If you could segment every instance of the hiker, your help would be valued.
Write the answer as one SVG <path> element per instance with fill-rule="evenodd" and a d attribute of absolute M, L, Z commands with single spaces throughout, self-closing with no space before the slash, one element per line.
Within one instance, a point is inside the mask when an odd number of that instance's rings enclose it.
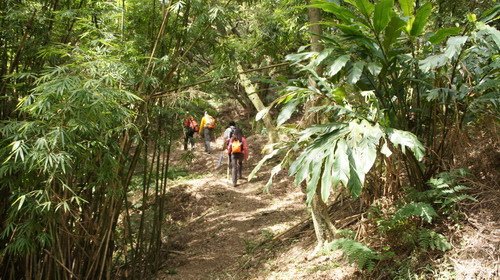
<path fill-rule="evenodd" d="M 248 159 L 248 147 L 246 139 L 240 132 L 242 131 L 240 130 L 234 132 L 229 140 L 227 147 L 228 154 L 231 160 L 231 165 L 232 173 L 231 171 L 232 177 L 233 187 L 237 187 L 237 179 L 243 179 L 242 175 L 243 161 Z"/>
<path fill-rule="evenodd" d="M 226 149 L 230 139 L 235 132 L 242 134 L 240 128 L 237 127 L 235 122 L 234 121 L 230 121 L 223 135 L 223 143 L 222 150 L 224 150 Z"/>
<path fill-rule="evenodd" d="M 194 134 L 199 131 L 198 123 L 196 121 L 192 115 L 188 115 L 188 117 L 184 120 L 183 124 L 184 128 L 184 150 L 188 150 L 188 142 L 192 148 L 190 149 L 194 149 L 195 142 L 194 141 Z"/>
<path fill-rule="evenodd" d="M 212 139 L 213 131 L 215 129 L 216 125 L 215 119 L 210 115 L 206 112 L 205 112 L 200 124 L 200 128 L 199 133 L 200 131 L 200 136 L 204 136 L 205 146 L 205 152 L 210 153 L 211 153 L 211 150 L 210 143 Z"/>

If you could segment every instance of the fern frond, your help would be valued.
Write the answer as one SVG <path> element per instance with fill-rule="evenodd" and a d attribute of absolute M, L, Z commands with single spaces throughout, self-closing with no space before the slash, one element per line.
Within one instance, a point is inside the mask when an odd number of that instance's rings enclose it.
<path fill-rule="evenodd" d="M 326 251 L 341 250 L 347 258 L 350 263 L 356 263 L 359 269 L 365 269 L 372 270 L 376 263 L 376 261 L 380 260 L 380 256 L 378 252 L 375 251 L 363 244 L 352 239 L 344 238 L 340 238 L 326 244 L 324 248 Z"/>
<path fill-rule="evenodd" d="M 420 246 L 424 249 L 438 250 L 443 251 L 443 252 L 448 250 L 451 249 L 451 245 L 446 238 L 442 235 L 432 230 L 428 229 L 421 229 L 418 233 L 418 241 Z"/>
<path fill-rule="evenodd" d="M 404 205 L 401 209 L 397 210 L 392 219 L 392 224 L 396 224 L 406 219 L 413 217 L 420 217 L 427 222 L 431 224 L 433 217 L 437 217 L 437 214 L 433 207 L 430 204 L 422 202 L 418 202 L 416 203 L 411 203 Z"/>

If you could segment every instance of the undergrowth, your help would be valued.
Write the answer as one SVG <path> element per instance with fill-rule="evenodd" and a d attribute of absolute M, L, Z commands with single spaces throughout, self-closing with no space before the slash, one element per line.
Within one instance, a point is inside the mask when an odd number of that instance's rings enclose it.
<path fill-rule="evenodd" d="M 426 190 L 420 191 L 413 189 L 408 189 L 405 196 L 395 202 L 396 208 L 386 209 L 375 203 L 368 211 L 368 223 L 373 225 L 374 232 L 368 239 L 374 241 L 373 249 L 356 240 L 354 232 L 349 230 L 342 230 L 337 232 L 338 239 L 325 245 L 324 251 L 341 250 L 348 261 L 357 265 L 360 270 L 365 270 L 365 276 L 370 277 L 387 275 L 392 279 L 420 279 L 441 273 L 431 267 L 429 255 L 440 257 L 445 252 L 453 248 L 446 236 L 446 223 L 458 223 L 461 216 L 459 204 L 465 200 L 475 200 L 463 192 L 469 188 L 459 183 L 459 179 L 466 175 L 465 170 L 454 170 L 437 175 L 428 181 Z M 382 243 L 376 244 L 377 240 L 382 240 Z"/>

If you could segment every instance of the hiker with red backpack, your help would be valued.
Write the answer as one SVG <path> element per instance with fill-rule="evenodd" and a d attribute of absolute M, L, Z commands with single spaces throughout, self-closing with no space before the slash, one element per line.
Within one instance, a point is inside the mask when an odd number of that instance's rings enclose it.
<path fill-rule="evenodd" d="M 237 129 L 238 130 L 234 130 L 228 142 L 227 149 L 230 160 L 232 172 L 231 171 L 232 177 L 233 187 L 236 187 L 238 178 L 242 179 L 243 160 L 247 160 L 249 155 L 247 142 L 245 137 L 242 135 L 241 130 Z"/>
<path fill-rule="evenodd" d="M 194 148 L 195 143 L 194 138 L 194 134 L 198 132 L 199 130 L 198 124 L 192 115 L 188 115 L 188 117 L 184 120 L 183 124 L 184 128 L 184 150 L 188 150 L 188 142 L 190 145 L 192 150 Z"/>
<path fill-rule="evenodd" d="M 213 130 L 214 130 L 216 126 L 216 122 L 214 118 L 206 112 L 205 113 L 200 124 L 200 128 L 199 130 L 200 136 L 203 135 L 205 144 L 205 152 L 210 153 L 211 153 L 211 150 L 210 143 L 212 140 Z"/>

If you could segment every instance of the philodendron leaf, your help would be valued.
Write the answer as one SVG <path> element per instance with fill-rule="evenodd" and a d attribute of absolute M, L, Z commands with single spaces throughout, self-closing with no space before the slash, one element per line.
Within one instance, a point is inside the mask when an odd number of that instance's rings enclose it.
<path fill-rule="evenodd" d="M 347 187 L 352 195 L 355 197 L 359 197 L 361 193 L 362 188 L 364 179 L 364 174 L 362 174 L 362 171 L 358 170 L 356 166 L 355 160 L 352 155 L 352 154 L 349 150 L 348 152 L 348 156 L 350 169 L 349 178 L 348 182 Z M 358 177 L 361 173 L 363 176 L 363 178 Z"/>
<path fill-rule="evenodd" d="M 333 149 L 330 151 L 328 151 L 328 155 L 326 158 L 324 165 L 324 171 L 321 177 L 321 197 L 324 202 L 328 200 L 331 190 L 332 187 L 334 187 L 333 183 L 334 179 L 331 172 L 333 168 L 334 157 L 334 153 Z"/>
<path fill-rule="evenodd" d="M 261 168 L 266 161 L 272 158 L 279 153 L 280 149 L 276 149 L 271 152 L 271 153 L 266 155 L 261 159 L 257 165 L 252 171 L 248 177 L 248 181 L 249 181 L 254 178 L 254 177 L 256 174 Z"/>
<path fill-rule="evenodd" d="M 334 61 L 332 65 L 330 66 L 328 72 L 327 70 L 327 75 L 329 76 L 333 76 L 337 74 L 342 68 L 344 68 L 350 57 L 349 55 L 342 55 Z"/>
<path fill-rule="evenodd" d="M 376 4 L 375 7 L 374 15 L 373 20 L 373 24 L 375 32 L 378 34 L 386 28 L 389 23 L 390 22 L 393 11 L 393 7 L 394 3 L 393 0 L 382 0 Z"/>
<path fill-rule="evenodd" d="M 282 109 L 277 119 L 277 125 L 279 126 L 286 122 L 291 116 L 300 102 L 298 101 L 300 100 L 294 100 L 289 102 L 282 108 Z"/>
<path fill-rule="evenodd" d="M 468 38 L 467 36 L 454 36 L 456 37 L 451 37 L 448 39 L 446 48 L 444 54 L 447 58 L 451 59 L 452 58 L 458 53 L 459 53 L 461 49 L 466 42 Z"/>
<path fill-rule="evenodd" d="M 385 31 L 384 42 L 383 41 L 384 46 L 386 49 L 390 49 L 390 47 L 397 39 L 400 35 L 402 31 L 402 30 L 406 23 L 401 19 L 398 16 L 394 15 L 391 19 L 388 26 Z"/>
<path fill-rule="evenodd" d="M 358 17 L 349 10 L 333 2 L 323 2 L 321 3 L 314 3 L 310 5 L 307 6 L 310 7 L 314 7 L 319 8 L 325 11 L 326 12 L 334 14 L 337 18 L 345 22 L 352 22 L 350 21 Z"/>
<path fill-rule="evenodd" d="M 446 28 L 440 29 L 433 34 L 429 39 L 430 42 L 434 44 L 439 44 L 443 42 L 448 36 L 456 35 L 460 34 L 461 30 L 461 28 L 459 27 L 449 27 L 451 28 Z"/>
<path fill-rule="evenodd" d="M 413 15 L 415 1 L 413 0 L 398 0 L 402 11 L 403 11 L 404 16 L 408 17 L 412 15 Z"/>
<path fill-rule="evenodd" d="M 269 111 L 271 109 L 267 107 L 259 111 L 256 115 L 255 120 L 257 121 L 261 120 Z"/>
<path fill-rule="evenodd" d="M 350 84 L 356 84 L 359 80 L 362 74 L 362 73 L 365 63 L 366 62 L 360 61 L 353 64 L 349 72 L 349 74 L 347 78 L 347 82 Z"/>
<path fill-rule="evenodd" d="M 427 2 L 417 10 L 413 23 L 411 28 L 410 35 L 414 37 L 421 35 L 424 29 L 430 15 L 432 11 L 432 7 L 431 3 Z"/>
<path fill-rule="evenodd" d="M 334 160 L 332 164 L 332 176 L 334 180 L 331 182 L 335 185 L 341 182 L 346 187 L 349 179 L 350 169 L 348 155 L 348 149 L 346 141 L 343 139 L 339 139 L 335 151 L 335 156 Z"/>
<path fill-rule="evenodd" d="M 442 54 L 437 54 L 439 55 L 432 55 L 423 60 L 419 62 L 419 67 L 421 71 L 426 72 L 442 66 L 446 64 L 449 60 L 446 56 Z"/>
<path fill-rule="evenodd" d="M 282 168 L 282 167 L 281 163 L 272 168 L 270 176 L 267 183 L 264 188 L 266 192 L 269 192 L 269 190 L 272 185 L 273 179 L 277 174 L 281 172 Z"/>
<path fill-rule="evenodd" d="M 392 152 L 388 146 L 386 141 L 384 141 L 384 143 L 381 149 L 381 153 L 385 155 L 386 157 L 390 157 L 392 154 Z"/>
<path fill-rule="evenodd" d="M 368 71 L 374 76 L 378 76 L 382 69 L 382 66 L 379 64 L 375 62 L 371 62 L 369 63 L 368 63 L 366 67 L 367 67 Z"/>
<path fill-rule="evenodd" d="M 374 5 L 368 0 L 356 0 L 352 1 L 349 1 L 357 7 L 360 12 L 368 18 L 370 17 L 374 10 Z"/>
<path fill-rule="evenodd" d="M 419 161 L 423 158 L 425 149 L 422 144 L 415 135 L 410 132 L 406 131 L 399 130 L 393 129 L 388 129 L 388 138 L 395 146 L 400 145 L 403 153 L 405 153 L 406 148 L 408 148 L 412 151 L 416 158 Z"/>

